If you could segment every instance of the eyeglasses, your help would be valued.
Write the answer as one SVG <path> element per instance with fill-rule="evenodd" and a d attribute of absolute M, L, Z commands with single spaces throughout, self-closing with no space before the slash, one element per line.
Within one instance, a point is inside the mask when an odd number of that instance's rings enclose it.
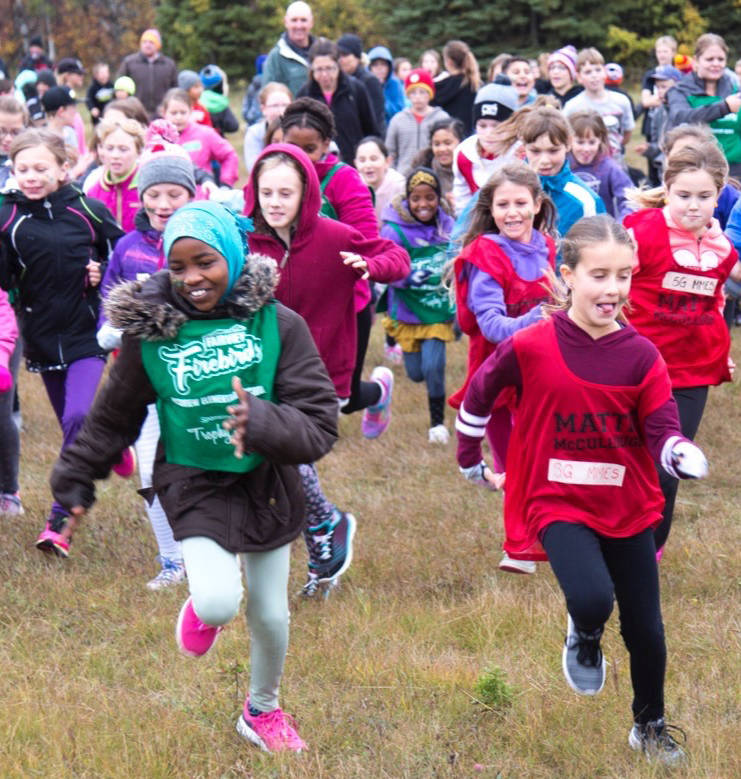
<path fill-rule="evenodd" d="M 0 137 L 7 136 L 16 137 L 22 133 L 26 128 L 23 127 L 19 128 L 6 128 L 0 127 Z"/>
<path fill-rule="evenodd" d="M 314 74 L 333 73 L 338 71 L 338 65 L 333 65 L 331 66 L 312 68 L 312 71 Z"/>

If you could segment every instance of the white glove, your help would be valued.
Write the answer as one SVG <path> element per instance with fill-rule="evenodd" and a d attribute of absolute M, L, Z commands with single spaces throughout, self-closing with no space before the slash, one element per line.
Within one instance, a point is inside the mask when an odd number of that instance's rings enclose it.
<path fill-rule="evenodd" d="M 122 330 L 114 327 L 106 321 L 97 332 L 97 340 L 100 347 L 106 351 L 112 351 L 121 347 L 122 337 Z"/>
<path fill-rule="evenodd" d="M 668 457 L 662 457 L 665 470 L 671 475 L 678 479 L 697 478 L 706 478 L 709 470 L 707 461 L 702 451 L 695 445 L 688 441 L 674 439 L 669 440 L 665 446 L 665 451 L 669 445 Z"/>
<path fill-rule="evenodd" d="M 486 464 L 483 459 L 479 464 L 465 468 L 459 466 L 460 473 L 469 481 L 477 485 L 486 487 L 488 489 L 495 491 L 499 489 L 503 486 L 505 478 L 505 474 L 495 474 Z"/>

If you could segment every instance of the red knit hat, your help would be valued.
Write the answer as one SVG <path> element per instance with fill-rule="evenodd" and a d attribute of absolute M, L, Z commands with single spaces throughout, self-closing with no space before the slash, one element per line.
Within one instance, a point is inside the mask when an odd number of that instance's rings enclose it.
<path fill-rule="evenodd" d="M 411 70 L 404 82 L 405 93 L 408 93 L 413 88 L 422 87 L 427 89 L 432 99 L 435 95 L 435 88 L 434 83 L 430 74 L 426 69 L 419 68 Z"/>

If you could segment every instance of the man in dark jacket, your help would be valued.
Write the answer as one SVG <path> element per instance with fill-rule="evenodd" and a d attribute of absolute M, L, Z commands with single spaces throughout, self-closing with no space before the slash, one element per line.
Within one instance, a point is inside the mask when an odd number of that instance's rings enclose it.
<path fill-rule="evenodd" d="M 382 136 L 385 132 L 385 100 L 383 87 L 380 81 L 370 72 L 366 69 L 361 60 L 363 45 L 359 36 L 352 34 L 344 34 L 337 40 L 337 46 L 339 50 L 339 64 L 345 74 L 354 77 L 364 85 L 368 94 L 379 131 Z"/>
<path fill-rule="evenodd" d="M 44 51 L 42 40 L 40 36 L 33 36 L 29 42 L 28 52 L 22 59 L 19 66 L 19 72 L 25 70 L 31 70 L 37 72 L 41 70 L 53 70 L 53 64 Z"/>
<path fill-rule="evenodd" d="M 124 58 L 115 77 L 126 76 L 131 77 L 136 85 L 136 91 L 135 95 L 143 104 L 151 119 L 156 118 L 157 110 L 167 90 L 177 86 L 177 67 L 173 60 L 161 54 L 161 40 L 159 32 L 154 28 L 143 31 L 140 41 L 140 51 Z"/>

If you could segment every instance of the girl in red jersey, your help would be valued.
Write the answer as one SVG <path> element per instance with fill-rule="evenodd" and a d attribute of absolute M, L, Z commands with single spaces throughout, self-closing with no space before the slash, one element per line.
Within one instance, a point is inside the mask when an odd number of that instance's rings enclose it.
<path fill-rule="evenodd" d="M 723 233 L 713 212 L 728 175 L 728 164 L 715 142 L 699 142 L 676 151 L 667 158 L 663 187 L 636 194 L 636 199 L 644 209 L 626 217 L 624 223 L 637 242 L 637 266 L 634 271 L 631 293 L 630 321 L 637 330 L 657 346 L 667 364 L 683 434 L 691 439 L 695 437 L 703 414 L 709 387 L 730 380 L 733 366 L 729 359 L 730 339 L 723 317 L 724 302 L 723 285 L 730 274 L 736 280 L 741 279 L 741 267 L 736 250 Z M 656 531 L 656 545 L 660 556 L 670 530 L 678 483 L 672 475 L 659 471 L 659 480 L 665 499 L 663 519 Z"/>
<path fill-rule="evenodd" d="M 542 317 L 542 304 L 548 300 L 547 275 L 555 267 L 555 244 L 549 234 L 554 230 L 555 209 L 551 201 L 543 192 L 537 174 L 523 163 L 509 163 L 493 174 L 480 193 L 472 215 L 471 225 L 463 241 L 464 247 L 454 264 L 456 298 L 459 325 L 469 337 L 468 372 L 463 386 L 448 400 L 455 409 L 459 407 L 472 376 L 498 343 Z M 512 421 L 509 405 L 502 401 L 491 415 L 486 431 L 496 470 L 503 470 Z M 500 565 L 501 569 L 519 573 L 534 573 L 536 564 L 522 560 L 511 560 L 505 555 Z"/>
<path fill-rule="evenodd" d="M 504 391 L 516 391 L 517 409 L 507 457 L 507 488 L 504 501 L 505 549 L 514 559 L 549 560 L 566 599 L 569 625 L 561 662 L 567 682 L 579 694 L 594 695 L 603 688 L 606 667 L 599 642 L 616 597 L 620 611 L 621 633 L 630 654 L 634 725 L 628 738 L 631 747 L 665 763 L 679 762 L 685 755 L 664 722 L 663 684 L 666 658 L 653 530 L 661 519 L 662 498 L 653 464 L 654 460 L 676 477 L 703 477 L 708 466 L 701 451 L 682 435 L 665 363 L 655 346 L 618 318 L 630 292 L 634 247 L 629 233 L 609 216 L 599 215 L 578 221 L 563 240 L 561 273 L 569 291 L 562 310 L 503 341 L 472 378 L 457 418 L 459 468 L 468 480 L 494 488 L 501 485 L 503 474 L 495 475 L 482 461 L 481 444 L 493 405 Z"/>

